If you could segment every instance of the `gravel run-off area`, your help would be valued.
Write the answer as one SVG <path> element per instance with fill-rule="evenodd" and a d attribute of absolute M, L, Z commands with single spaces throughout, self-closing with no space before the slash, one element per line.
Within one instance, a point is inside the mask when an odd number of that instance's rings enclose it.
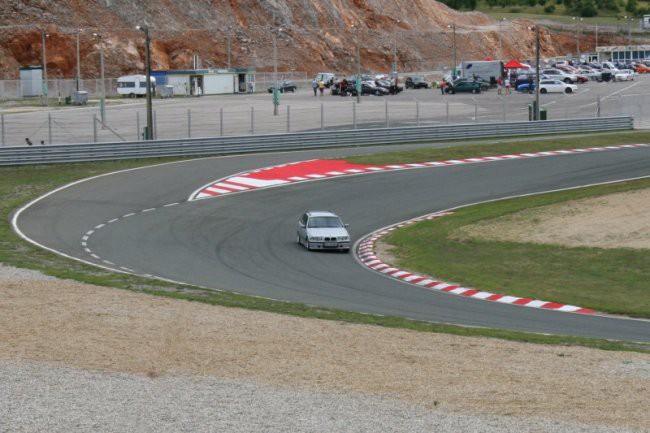
<path fill-rule="evenodd" d="M 546 346 L 475 337 L 462 337 L 293 317 L 159 298 L 131 292 L 54 279 L 35 272 L 0 265 L 0 432 L 352 432 L 650 432 L 650 355 L 627 352 L 612 352 L 576 347 Z M 620 205 L 621 194 L 574 205 L 571 212 L 596 221 Z M 623 240 L 629 231 L 648 232 L 648 211 L 626 221 L 624 230 L 609 230 L 608 243 L 620 231 Z M 559 206 L 557 214 L 546 208 L 544 217 L 536 216 L 536 233 L 552 230 L 554 218 L 568 217 Z M 632 194 L 622 199 L 650 203 L 650 190 L 640 196 Z M 650 248 L 648 243 L 634 248 Z"/>

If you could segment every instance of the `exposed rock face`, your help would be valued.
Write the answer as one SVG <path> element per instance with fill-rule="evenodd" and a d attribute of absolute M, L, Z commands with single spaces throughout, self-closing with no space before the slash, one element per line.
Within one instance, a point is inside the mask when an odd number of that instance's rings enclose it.
<path fill-rule="evenodd" d="M 191 68 L 194 55 L 199 55 L 202 67 L 227 67 L 229 39 L 231 48 L 231 66 L 252 66 L 269 71 L 273 69 L 273 34 L 277 37 L 279 71 L 306 71 L 311 73 L 321 70 L 347 72 L 356 71 L 356 39 L 358 34 L 363 70 L 387 72 L 390 68 L 395 45 L 399 71 L 432 69 L 452 64 L 452 25 L 456 26 L 457 59 L 481 59 L 487 57 L 530 59 L 534 57 L 534 34 L 527 29 L 532 23 L 525 21 L 504 22 L 501 26 L 482 13 L 460 13 L 432 0 L 147 0 L 8 0 L 0 3 L 0 21 L 5 27 L 0 34 L 0 78 L 15 79 L 21 66 L 42 64 L 41 30 L 49 34 L 46 44 L 48 73 L 49 77 L 72 78 L 76 75 L 76 41 L 78 28 L 84 29 L 79 35 L 82 77 L 90 78 L 99 76 L 99 40 L 91 35 L 95 31 L 103 36 L 106 63 L 106 76 L 112 77 L 144 70 L 144 34 L 135 29 L 136 25 L 148 24 L 152 40 L 152 60 L 154 69 L 174 69 Z M 574 51 L 575 41 L 572 35 L 552 35 L 544 30 L 542 34 L 543 57 L 555 56 Z M 581 43 L 584 52 L 591 47 L 589 38 L 584 34 Z"/>

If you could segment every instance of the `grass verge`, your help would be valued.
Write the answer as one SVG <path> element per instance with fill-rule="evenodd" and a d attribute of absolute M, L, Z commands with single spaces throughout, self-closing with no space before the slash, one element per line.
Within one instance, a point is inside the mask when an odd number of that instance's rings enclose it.
<path fill-rule="evenodd" d="M 464 327 L 423 322 L 394 317 L 375 316 L 286 302 L 282 302 L 231 293 L 206 290 L 194 287 L 180 287 L 173 284 L 135 276 L 110 272 L 67 259 L 36 247 L 24 241 L 11 229 L 10 216 L 13 211 L 24 204 L 55 188 L 73 181 L 108 172 L 175 160 L 175 159 L 143 160 L 0 168 L 0 247 L 0 262 L 17 267 L 37 270 L 49 275 L 104 286 L 144 292 L 149 294 L 230 307 L 236 307 L 291 315 L 300 317 L 315 318 L 414 330 L 424 332 L 445 333 L 462 336 L 478 336 L 541 344 L 564 345 L 574 345 L 607 350 L 625 350 L 650 353 L 650 345 L 568 336 L 551 336 L 504 330 Z M 457 158 L 457 147 L 435 150 L 436 158 L 444 159 Z M 462 147 L 468 152 L 467 156 L 475 156 L 474 149 L 485 149 L 488 155 L 497 152 L 494 144 Z M 620 141 L 626 134 L 618 134 L 609 138 L 608 143 L 637 142 L 643 139 L 638 134 L 626 141 Z M 514 143 L 508 143 L 509 148 L 525 152 L 529 147 L 519 147 Z M 547 149 L 559 149 L 567 146 L 561 142 L 554 146 L 549 143 Z M 421 153 L 416 153 L 412 157 L 421 159 Z M 525 142 L 518 146 L 528 146 Z M 425 158 L 417 161 L 433 159 Z M 650 138 L 650 133 L 644 136 Z"/>

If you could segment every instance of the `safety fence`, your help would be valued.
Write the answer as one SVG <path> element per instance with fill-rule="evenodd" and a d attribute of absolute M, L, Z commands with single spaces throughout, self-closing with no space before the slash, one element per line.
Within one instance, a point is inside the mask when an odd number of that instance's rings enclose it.
<path fill-rule="evenodd" d="M 228 154 L 267 151 L 290 150 L 347 146 L 354 145 L 392 144 L 460 139 L 470 139 L 512 136 L 526 136 L 540 134 L 567 133 L 628 130 L 633 128 L 633 118 L 623 116 L 549 121 L 534 121 L 498 123 L 463 124 L 455 125 L 365 129 L 332 131 L 324 131 L 251 136 L 219 137 L 195 139 L 140 141 L 67 145 L 8 147 L 0 148 L 0 165 L 19 165 L 160 157 Z"/>

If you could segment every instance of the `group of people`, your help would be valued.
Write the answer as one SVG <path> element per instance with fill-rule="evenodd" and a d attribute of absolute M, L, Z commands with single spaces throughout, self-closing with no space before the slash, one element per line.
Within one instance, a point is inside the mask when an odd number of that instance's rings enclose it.
<path fill-rule="evenodd" d="M 25 137 L 25 144 L 28 146 L 32 146 L 33 144 L 33 143 L 28 136 L 26 139 Z M 41 145 L 45 145 L 45 141 L 43 140 L 41 140 L 40 143 Z"/>
<path fill-rule="evenodd" d="M 505 77 L 500 77 L 502 76 L 497 77 L 496 84 L 497 82 L 497 94 L 501 95 L 503 91 L 504 87 L 505 89 L 505 94 L 510 94 L 511 92 L 511 82 L 510 78 L 507 74 Z"/>
<path fill-rule="evenodd" d="M 325 81 L 321 80 L 317 80 L 315 77 L 312 82 L 312 87 L 314 95 L 316 97 L 319 91 L 321 96 L 322 96 L 326 87 Z"/>

